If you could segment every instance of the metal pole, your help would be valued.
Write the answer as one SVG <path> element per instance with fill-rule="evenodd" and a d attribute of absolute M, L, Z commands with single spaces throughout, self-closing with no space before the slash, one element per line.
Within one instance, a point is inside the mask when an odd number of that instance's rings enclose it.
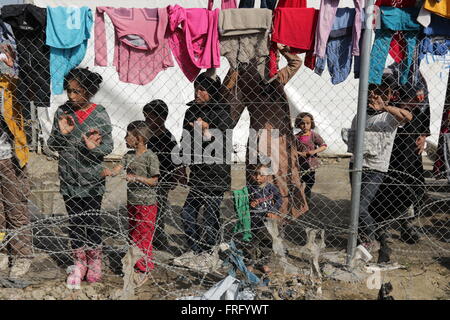
<path fill-rule="evenodd" d="M 31 136 L 31 140 L 30 151 L 31 151 L 35 152 L 37 149 L 37 130 L 38 132 L 37 124 L 37 120 L 36 111 L 37 113 L 36 107 L 33 100 L 30 103 L 31 123 L 31 131 L 32 135 Z"/>
<path fill-rule="evenodd" d="M 357 239 L 361 189 L 362 167 L 362 154 L 364 142 L 364 137 L 367 114 L 368 84 L 371 45 L 372 41 L 372 27 L 374 4 L 374 0 L 367 0 L 365 10 L 365 27 L 362 46 L 361 47 L 360 77 L 358 95 L 357 122 L 355 137 L 355 147 L 353 151 L 354 157 L 352 179 L 351 213 L 350 228 L 350 232 L 348 240 L 347 253 L 347 265 L 349 265 L 354 255 Z"/>

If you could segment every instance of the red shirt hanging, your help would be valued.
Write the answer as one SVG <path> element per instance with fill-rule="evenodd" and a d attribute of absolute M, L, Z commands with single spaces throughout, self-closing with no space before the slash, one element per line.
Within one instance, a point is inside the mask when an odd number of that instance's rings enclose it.
<path fill-rule="evenodd" d="M 269 76 L 272 77 L 278 72 L 277 53 L 276 55 L 277 49 L 276 43 L 280 43 L 291 47 L 291 53 L 301 53 L 306 52 L 305 65 L 311 69 L 314 69 L 315 63 L 314 54 L 313 56 L 315 33 L 319 11 L 313 8 L 276 8 L 274 12 L 272 42 L 269 55 L 270 56 L 269 65 Z"/>
<path fill-rule="evenodd" d="M 285 8 L 289 7 L 294 8 L 306 8 L 307 6 L 307 0 L 279 0 L 277 8 Z"/>

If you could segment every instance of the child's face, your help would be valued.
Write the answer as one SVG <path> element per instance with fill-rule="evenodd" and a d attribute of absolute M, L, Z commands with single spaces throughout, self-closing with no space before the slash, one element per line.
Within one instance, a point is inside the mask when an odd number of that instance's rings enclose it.
<path fill-rule="evenodd" d="M 85 89 L 81 87 L 77 80 L 70 80 L 69 82 L 68 80 L 67 95 L 70 103 L 73 107 L 77 108 L 81 108 L 85 106 L 85 105 L 89 103 L 89 97 Z"/>
<path fill-rule="evenodd" d="M 154 130 L 164 127 L 165 120 L 158 115 L 152 112 L 153 113 L 144 113 L 145 120 L 149 126 L 151 130 Z"/>
<path fill-rule="evenodd" d="M 131 132 L 129 131 L 128 130 L 125 139 L 126 144 L 127 148 L 133 149 L 137 148 L 138 145 L 140 141 L 139 137 L 138 137 Z"/>
<path fill-rule="evenodd" d="M 386 103 L 390 102 L 393 97 L 393 91 L 390 87 L 380 85 L 382 86 L 377 86 L 377 87 L 369 91 L 369 99 L 376 99 L 377 97 L 381 97 L 382 100 Z"/>
<path fill-rule="evenodd" d="M 300 129 L 304 132 L 309 132 L 311 129 L 312 123 L 312 119 L 308 116 L 304 116 L 306 117 L 303 117 L 300 123 Z"/>
<path fill-rule="evenodd" d="M 261 174 L 260 170 L 259 170 L 254 174 L 253 178 L 255 182 L 259 185 L 262 185 L 268 182 L 269 177 L 270 176 Z"/>

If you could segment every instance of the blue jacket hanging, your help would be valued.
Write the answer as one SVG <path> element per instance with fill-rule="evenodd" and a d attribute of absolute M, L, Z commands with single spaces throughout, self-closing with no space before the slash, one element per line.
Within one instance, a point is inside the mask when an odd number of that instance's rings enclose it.
<path fill-rule="evenodd" d="M 89 39 L 93 23 L 93 19 L 91 9 L 87 7 L 47 7 L 46 43 L 50 48 L 50 69 L 53 94 L 62 94 L 63 90 L 64 76 L 68 74 L 71 70 L 79 65 L 84 58 L 86 53 L 88 39 Z"/>
<path fill-rule="evenodd" d="M 402 85 L 407 82 L 409 70 L 413 60 L 414 51 L 417 41 L 417 36 L 420 26 L 416 21 L 418 10 L 415 8 L 406 8 L 380 7 L 381 17 L 381 29 L 375 31 L 375 37 L 370 58 L 369 83 L 381 84 L 382 76 L 390 46 L 393 37 L 396 31 L 402 31 L 406 42 L 406 58 L 402 61 L 400 81 Z"/>

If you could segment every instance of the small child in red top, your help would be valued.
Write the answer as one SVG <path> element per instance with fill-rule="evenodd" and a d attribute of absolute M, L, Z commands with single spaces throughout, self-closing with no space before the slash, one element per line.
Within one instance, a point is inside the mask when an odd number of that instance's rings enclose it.
<path fill-rule="evenodd" d="M 299 166 L 302 171 L 302 180 L 305 184 L 305 194 L 307 199 L 309 200 L 311 195 L 311 190 L 315 183 L 315 170 L 320 166 L 320 162 L 317 156 L 317 154 L 327 149 L 327 145 L 319 134 L 313 131 L 315 124 L 313 116 L 310 113 L 302 112 L 297 117 L 295 121 L 295 127 L 301 130 L 296 136 L 298 141 Z"/>

